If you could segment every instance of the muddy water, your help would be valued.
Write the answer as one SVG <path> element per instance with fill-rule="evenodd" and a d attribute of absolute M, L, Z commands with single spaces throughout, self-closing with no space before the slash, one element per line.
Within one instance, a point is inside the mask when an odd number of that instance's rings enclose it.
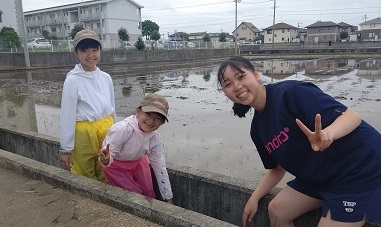
<path fill-rule="evenodd" d="M 240 119 L 233 116 L 231 109 L 232 103 L 217 89 L 216 76 L 218 65 L 186 69 L 170 70 L 154 74 L 140 75 L 126 75 L 122 66 L 101 67 L 113 76 L 115 92 L 118 121 L 133 113 L 134 108 L 146 92 L 155 92 L 166 97 L 170 105 L 169 122 L 160 128 L 164 142 L 166 159 L 169 162 L 248 180 L 255 180 L 265 173 L 255 148 L 249 136 L 250 122 L 254 113 L 250 112 L 246 118 Z M 264 83 L 272 83 L 283 80 L 295 80 L 310 81 L 318 85 L 321 89 L 360 113 L 366 121 L 370 123 L 381 132 L 381 59 L 358 60 L 344 59 L 345 60 L 319 59 L 318 60 L 282 61 L 283 60 L 253 62 L 258 68 Z M 59 137 L 59 116 L 62 87 L 66 72 L 71 69 L 41 70 L 43 71 L 0 73 L 0 124 L 20 129 L 38 132 L 43 134 Z M 293 177 L 288 175 L 280 186 L 283 186 L 285 181 Z"/>

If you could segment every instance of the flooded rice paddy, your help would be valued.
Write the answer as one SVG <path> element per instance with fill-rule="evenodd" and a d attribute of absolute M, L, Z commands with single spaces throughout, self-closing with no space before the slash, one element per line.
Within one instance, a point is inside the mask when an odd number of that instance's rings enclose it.
<path fill-rule="evenodd" d="M 164 143 L 166 161 L 174 164 L 186 166 L 247 180 L 254 180 L 263 175 L 265 171 L 249 135 L 252 112 L 245 118 L 241 119 L 233 116 L 231 108 L 232 104 L 217 87 L 216 78 L 218 65 L 211 65 L 207 67 L 199 67 L 164 71 L 159 73 L 142 75 L 126 75 L 123 66 L 101 66 L 101 69 L 111 74 L 114 80 L 117 116 L 119 121 L 131 114 L 146 92 L 155 92 L 166 97 L 170 105 L 169 122 L 163 125 L 160 129 Z M 266 84 L 284 80 L 292 80 L 311 81 L 341 102 L 359 112 L 363 118 L 381 132 L 381 59 L 356 60 L 352 59 L 318 59 L 314 60 L 294 60 L 254 61 L 260 72 L 262 81 Z M 65 77 L 70 68 L 64 69 L 52 69 L 28 72 L 0 72 L 0 125 L 30 131 L 38 132 L 50 136 L 59 137 L 59 117 L 62 88 Z M 285 181 L 293 176 L 287 176 L 280 186 L 284 185 Z"/>

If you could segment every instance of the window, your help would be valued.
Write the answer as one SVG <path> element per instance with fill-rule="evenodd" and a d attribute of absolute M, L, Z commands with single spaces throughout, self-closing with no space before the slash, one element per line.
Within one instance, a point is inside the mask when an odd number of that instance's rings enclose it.
<path fill-rule="evenodd" d="M 285 33 L 285 31 L 286 30 L 282 29 L 282 33 Z"/>
<path fill-rule="evenodd" d="M 267 30 L 267 34 L 272 34 L 272 30 Z"/>
<path fill-rule="evenodd" d="M 282 41 L 284 41 L 284 37 L 282 37 Z"/>
<path fill-rule="evenodd" d="M 319 33 L 323 32 L 323 29 L 319 29 Z"/>

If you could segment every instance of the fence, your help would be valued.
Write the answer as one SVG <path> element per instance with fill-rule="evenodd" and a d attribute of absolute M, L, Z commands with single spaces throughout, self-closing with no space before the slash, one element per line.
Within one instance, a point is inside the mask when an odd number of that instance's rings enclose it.
<path fill-rule="evenodd" d="M 167 44 L 175 41 L 165 42 L 160 41 L 156 42 L 148 40 L 144 41 L 145 45 L 145 49 L 149 50 L 172 49 L 221 49 L 234 48 L 234 42 L 209 42 L 197 41 L 193 42 L 185 41 L 176 41 L 176 44 L 172 46 Z M 49 40 L 50 45 L 42 47 L 42 46 L 37 47 L 33 45 L 27 45 L 29 52 L 69 52 L 73 51 L 73 40 Z M 136 42 L 128 42 L 131 44 L 128 48 L 123 41 L 117 40 L 102 40 L 102 48 L 106 51 L 119 49 L 136 49 L 134 45 Z M 0 41 L 0 52 L 8 52 L 12 53 L 17 52 L 22 52 L 23 48 L 16 47 L 15 43 L 9 42 L 10 43 Z"/>

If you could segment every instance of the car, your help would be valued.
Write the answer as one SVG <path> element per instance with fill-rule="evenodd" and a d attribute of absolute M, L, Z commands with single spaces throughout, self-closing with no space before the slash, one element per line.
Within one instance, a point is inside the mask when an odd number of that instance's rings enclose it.
<path fill-rule="evenodd" d="M 184 45 L 183 42 L 179 41 L 168 41 L 163 44 L 164 48 L 169 49 L 176 49 L 183 48 Z"/>
<path fill-rule="evenodd" d="M 34 38 L 27 41 L 27 47 L 30 48 L 51 48 L 51 44 L 48 39 L 42 38 Z"/>
<path fill-rule="evenodd" d="M 164 44 L 162 40 L 158 40 L 156 43 L 156 47 L 159 49 L 163 49 L 164 48 Z"/>
<path fill-rule="evenodd" d="M 127 49 L 135 49 L 136 48 L 133 43 L 131 43 L 127 41 L 124 42 L 124 47 Z"/>
<path fill-rule="evenodd" d="M 197 46 L 192 42 L 188 42 L 187 47 L 190 48 L 194 48 Z"/>

